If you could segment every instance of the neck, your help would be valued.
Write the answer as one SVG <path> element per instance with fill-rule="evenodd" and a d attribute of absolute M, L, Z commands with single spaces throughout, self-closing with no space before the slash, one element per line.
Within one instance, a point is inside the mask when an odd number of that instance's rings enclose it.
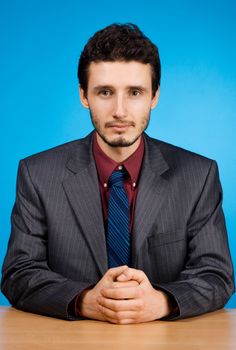
<path fill-rule="evenodd" d="M 102 140 L 100 136 L 96 133 L 97 141 L 98 144 L 102 150 L 107 156 L 113 160 L 118 163 L 122 163 L 123 162 L 133 154 L 139 146 L 141 139 L 141 137 L 139 137 L 137 141 L 133 144 L 129 146 L 125 147 L 114 147 L 110 146 Z"/>

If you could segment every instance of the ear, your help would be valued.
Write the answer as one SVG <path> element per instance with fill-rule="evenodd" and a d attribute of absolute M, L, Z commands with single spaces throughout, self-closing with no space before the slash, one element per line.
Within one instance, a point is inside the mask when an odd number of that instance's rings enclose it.
<path fill-rule="evenodd" d="M 88 99 L 87 99 L 85 91 L 79 86 L 79 91 L 81 104 L 86 108 L 89 108 Z"/>
<path fill-rule="evenodd" d="M 159 100 L 160 90 L 160 85 L 156 92 L 153 98 L 152 99 L 151 105 L 151 109 L 154 109 L 156 106 Z"/>

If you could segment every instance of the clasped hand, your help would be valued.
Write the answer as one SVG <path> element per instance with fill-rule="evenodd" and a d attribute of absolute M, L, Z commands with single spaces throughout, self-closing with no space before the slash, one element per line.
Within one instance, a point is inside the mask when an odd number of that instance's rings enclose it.
<path fill-rule="evenodd" d="M 146 322 L 156 320 L 168 315 L 170 311 L 168 296 L 163 292 L 153 288 L 149 280 L 143 271 L 127 267 L 128 266 L 121 266 L 119 267 L 109 269 L 98 283 L 91 289 L 85 291 L 80 298 L 80 312 L 82 316 L 92 319 L 100 320 L 120 324 L 126 324 Z"/>

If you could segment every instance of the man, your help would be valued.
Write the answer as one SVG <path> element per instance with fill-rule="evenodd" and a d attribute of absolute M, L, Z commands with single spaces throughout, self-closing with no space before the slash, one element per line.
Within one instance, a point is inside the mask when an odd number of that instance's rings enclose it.
<path fill-rule="evenodd" d="M 233 271 L 222 209 L 222 193 L 215 161 L 151 138 L 144 133 L 148 125 L 151 110 L 158 104 L 160 80 L 160 61 L 157 47 L 134 25 L 118 25 L 114 24 L 96 33 L 89 41 L 81 54 L 78 70 L 81 102 L 90 112 L 95 131 L 83 139 L 68 143 L 22 160 L 19 167 L 16 202 L 12 214 L 12 231 L 7 254 L 3 267 L 2 290 L 12 304 L 22 310 L 68 319 L 88 318 L 122 324 L 145 322 L 160 319 L 175 319 L 197 315 L 223 307 L 234 290 Z"/>

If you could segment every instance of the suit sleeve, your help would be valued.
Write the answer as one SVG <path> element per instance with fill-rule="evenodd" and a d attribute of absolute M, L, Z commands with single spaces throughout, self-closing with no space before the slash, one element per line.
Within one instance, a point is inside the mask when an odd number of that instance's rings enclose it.
<path fill-rule="evenodd" d="M 13 210 L 11 219 L 12 223 L 12 229 L 7 252 L 2 271 L 2 291 L 12 304 L 14 306 L 22 310 L 71 320 L 75 319 L 73 310 L 70 308 L 71 302 L 77 295 L 89 286 L 85 283 L 71 280 L 51 270 L 48 264 L 47 257 L 47 217 L 40 199 L 30 177 L 25 161 L 21 161 L 18 172 L 16 201 Z"/>
<path fill-rule="evenodd" d="M 228 245 L 228 241 L 225 224 L 224 215 L 222 209 L 222 191 L 219 179 L 218 170 L 216 162 L 212 161 L 211 165 L 199 198 L 196 205 L 193 209 L 191 216 L 188 223 L 188 254 L 186 259 L 186 263 L 177 280 L 176 281 L 160 284 L 158 287 L 174 297 L 178 306 L 178 313 L 169 316 L 169 319 L 175 319 L 193 316 L 218 309 L 223 307 L 230 297 L 234 290 L 234 285 L 233 268 Z"/>

